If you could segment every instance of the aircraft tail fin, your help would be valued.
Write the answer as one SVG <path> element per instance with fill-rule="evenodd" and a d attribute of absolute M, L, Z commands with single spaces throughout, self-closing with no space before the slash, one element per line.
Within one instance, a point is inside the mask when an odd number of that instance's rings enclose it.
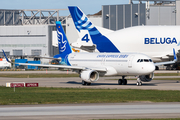
<path fill-rule="evenodd" d="M 2 49 L 4 56 L 5 57 L 7 62 L 11 63 L 11 60 L 8 59 L 3 49 Z"/>
<path fill-rule="evenodd" d="M 61 57 L 64 57 L 69 54 L 72 53 L 72 50 L 66 36 L 60 21 L 57 21 L 56 24 L 57 33 L 58 45 L 59 53 Z"/>
<path fill-rule="evenodd" d="M 60 21 L 56 21 L 56 25 L 57 33 L 58 44 L 59 54 L 55 55 L 54 58 L 58 58 L 61 57 L 61 64 L 65 64 L 69 65 L 68 62 L 67 60 L 66 62 L 66 58 L 71 52 L 72 54 L 72 50 L 70 45 L 68 41 L 62 26 Z"/>
<path fill-rule="evenodd" d="M 92 41 L 92 43 L 96 45 L 97 50 L 100 52 L 120 52 L 112 42 L 105 36 L 100 33 L 100 32 L 92 23 L 82 11 L 79 7 L 75 6 L 70 6 L 68 7 L 70 12 L 76 28 L 81 34 L 80 36 L 82 41 L 87 42 Z"/>
<path fill-rule="evenodd" d="M 68 7 L 70 12 L 76 28 L 80 33 L 82 30 L 88 30 L 90 35 L 92 36 L 93 35 L 100 36 L 102 35 L 98 30 L 87 17 L 82 11 L 79 7 L 75 6 L 70 6 Z"/>

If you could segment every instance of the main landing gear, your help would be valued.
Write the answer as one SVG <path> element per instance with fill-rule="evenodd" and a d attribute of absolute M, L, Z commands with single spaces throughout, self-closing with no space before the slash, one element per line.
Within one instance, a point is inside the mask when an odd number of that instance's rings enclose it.
<path fill-rule="evenodd" d="M 124 80 L 125 76 L 122 76 L 122 79 L 119 79 L 118 81 L 118 85 L 127 85 L 127 80 L 125 78 Z"/>
<path fill-rule="evenodd" d="M 125 76 L 123 76 L 121 77 L 123 78 L 118 80 L 118 85 L 127 85 L 127 79 L 126 81 Z M 141 80 L 138 76 L 137 82 L 137 86 L 141 86 L 142 84 Z"/>
<path fill-rule="evenodd" d="M 125 79 L 125 76 L 123 76 L 121 77 L 123 78 L 118 80 L 118 85 L 127 85 L 127 79 Z M 141 80 L 138 76 L 137 82 L 137 86 L 141 86 L 142 84 Z M 92 84 L 83 80 L 82 81 L 82 85 L 87 85 L 88 86 Z"/>
<path fill-rule="evenodd" d="M 90 85 L 92 84 L 87 82 L 83 80 L 82 80 L 82 85 Z"/>

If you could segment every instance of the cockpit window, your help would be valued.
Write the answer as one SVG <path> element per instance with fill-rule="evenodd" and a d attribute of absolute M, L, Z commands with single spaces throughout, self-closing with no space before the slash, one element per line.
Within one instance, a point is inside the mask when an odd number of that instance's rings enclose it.
<path fill-rule="evenodd" d="M 137 62 L 152 62 L 152 60 L 150 59 L 138 59 Z"/>
<path fill-rule="evenodd" d="M 148 59 L 144 59 L 144 62 L 149 62 L 149 60 Z"/>

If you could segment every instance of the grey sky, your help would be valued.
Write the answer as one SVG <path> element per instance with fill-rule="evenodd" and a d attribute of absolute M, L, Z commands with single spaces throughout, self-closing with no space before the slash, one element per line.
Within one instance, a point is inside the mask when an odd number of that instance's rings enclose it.
<path fill-rule="evenodd" d="M 85 13 L 86 14 L 92 14 L 96 13 L 102 9 L 102 5 L 106 5 L 123 4 L 128 4 L 129 2 L 129 0 L 1 0 L 0 9 L 58 9 L 67 8 L 67 6 L 79 6 Z M 63 14 L 69 14 L 69 12 L 67 11 L 65 12 L 61 13 Z"/>

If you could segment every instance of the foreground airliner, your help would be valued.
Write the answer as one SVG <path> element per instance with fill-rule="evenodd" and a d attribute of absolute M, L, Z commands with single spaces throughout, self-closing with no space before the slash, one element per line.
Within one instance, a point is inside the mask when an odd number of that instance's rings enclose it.
<path fill-rule="evenodd" d="M 139 26 L 127 28 L 120 30 L 114 31 L 99 27 L 93 25 L 93 24 L 82 11 L 79 7 L 75 6 L 70 6 L 68 7 L 70 12 L 76 28 L 80 37 L 77 42 L 72 44 L 73 47 L 81 47 L 81 45 L 88 46 L 96 45 L 97 50 L 100 52 L 137 52 L 142 53 L 147 55 L 155 62 L 160 61 L 163 59 L 169 59 L 168 55 L 173 55 L 172 52 L 173 47 L 177 52 L 180 48 L 180 37 L 179 33 L 180 29 L 180 26 Z"/>
<path fill-rule="evenodd" d="M 19 63 L 19 65 L 28 65 L 44 67 L 64 68 L 71 69 L 76 72 L 80 74 L 80 78 L 82 79 L 82 85 L 89 85 L 93 82 L 96 82 L 99 78 L 99 76 L 110 76 L 117 75 L 122 76 L 122 79 L 119 79 L 118 82 L 119 85 L 126 85 L 128 81 L 124 78 L 127 76 L 136 76 L 138 77 L 137 81 L 137 85 L 141 85 L 143 83 L 140 81 L 146 82 L 150 82 L 153 78 L 153 73 L 155 69 L 155 65 L 170 64 L 174 63 L 177 59 L 175 53 L 175 51 L 173 51 L 174 55 L 174 61 L 159 63 L 154 64 L 150 58 L 146 55 L 138 53 L 122 53 L 124 52 L 118 53 L 73 53 L 62 27 L 60 21 L 56 22 L 57 34 L 59 46 L 59 50 L 60 52 L 59 57 L 61 57 L 61 63 L 65 65 L 53 65 L 35 64 L 23 63 Z M 9 61 L 6 56 L 4 52 L 5 51 L 3 51 L 5 57 L 6 57 L 7 61 Z"/>

